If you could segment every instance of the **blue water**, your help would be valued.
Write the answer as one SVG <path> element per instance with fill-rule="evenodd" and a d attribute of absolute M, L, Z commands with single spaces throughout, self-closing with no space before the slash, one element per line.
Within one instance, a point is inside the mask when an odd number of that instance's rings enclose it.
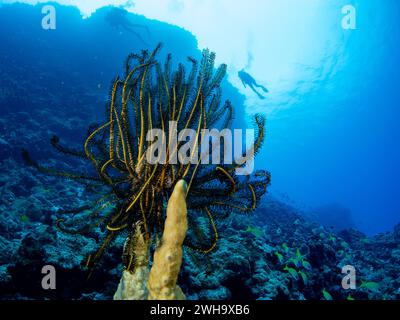
<path fill-rule="evenodd" d="M 302 96 L 295 108 L 287 109 L 272 117 L 268 123 L 268 137 L 262 162 L 273 172 L 273 188 L 287 193 L 288 197 L 307 207 L 314 207 L 336 202 L 351 211 L 353 219 L 358 228 L 369 234 L 390 230 L 400 219 L 400 201 L 399 192 L 400 170 L 400 152 L 399 148 L 400 134 L 399 62 L 400 16 L 400 3 L 396 1 L 378 1 L 368 0 L 356 2 L 357 12 L 357 29 L 348 33 L 338 45 L 337 53 L 328 58 L 334 61 L 340 59 L 343 51 L 346 60 L 343 68 L 337 74 L 330 74 L 321 81 L 316 81 L 311 91 Z M 326 65 L 321 63 L 321 72 Z M 303 79 L 310 82 L 314 79 Z M 344 31 L 337 29 L 337 33 Z"/>
<path fill-rule="evenodd" d="M 357 7 L 357 29 L 345 34 L 338 43 L 334 41 L 337 51 L 333 50 L 310 75 L 311 79 L 301 79 L 312 84 L 311 89 L 297 97 L 296 107 L 283 109 L 269 116 L 267 123 L 267 135 L 265 145 L 256 162 L 257 166 L 268 169 L 272 174 L 272 193 L 290 199 L 297 205 L 311 211 L 317 207 L 335 203 L 349 210 L 356 227 L 369 234 L 390 230 L 400 219 L 400 201 L 398 184 L 400 180 L 399 122 L 400 118 L 399 75 L 400 3 L 396 0 L 366 0 L 362 1 L 349 1 Z M 120 69 L 126 54 L 137 49 L 137 41 L 122 36 L 104 24 L 103 20 L 95 16 L 83 21 L 75 8 L 61 10 L 59 18 L 67 22 L 59 25 L 55 33 L 45 33 L 35 21 L 36 16 L 25 7 L 17 7 L 16 11 L 25 18 L 23 26 L 13 24 L 11 16 L 3 16 L 0 40 L 7 39 L 14 47 L 2 48 L 2 54 L 13 54 L 16 60 L 29 64 L 43 63 L 48 73 L 57 72 L 58 68 L 75 72 L 80 80 L 98 96 L 105 98 L 110 81 Z M 157 31 L 158 41 L 164 42 L 167 48 L 164 52 L 172 51 L 176 60 L 182 60 L 188 55 L 198 56 L 196 38 L 177 27 L 173 37 L 170 33 L 163 33 L 164 23 L 152 21 L 152 27 Z M 244 99 L 232 85 L 226 83 L 225 92 L 237 106 L 243 107 Z M 322 73 L 328 64 L 339 60 L 343 61 L 340 70 L 329 73 L 322 78 L 311 78 Z M 244 123 L 243 112 L 239 112 L 238 123 Z M 145 17 L 136 17 L 140 23 L 148 23 Z M 79 136 L 79 132 L 70 132 L 70 139 Z M 28 81 L 36 81 L 33 75 L 28 75 Z M 286 100 L 295 92 L 287 92 Z M 344 32 L 338 28 L 333 34 Z M 99 112 L 93 116 L 101 117 L 103 113 Z M 39 14 L 40 6 L 34 11 Z"/>

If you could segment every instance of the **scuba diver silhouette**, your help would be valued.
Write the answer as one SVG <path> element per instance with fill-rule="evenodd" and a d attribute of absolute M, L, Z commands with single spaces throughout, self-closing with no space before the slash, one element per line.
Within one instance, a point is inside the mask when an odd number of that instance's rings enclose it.
<path fill-rule="evenodd" d="M 132 24 L 134 23 L 130 22 L 127 16 L 127 11 L 123 9 L 119 8 L 111 8 L 109 12 L 107 14 L 105 18 L 106 21 L 114 28 L 119 29 L 117 28 L 122 28 L 136 36 L 141 42 L 147 46 L 148 44 L 139 33 L 134 30 L 136 28 L 141 28 L 145 30 L 147 34 L 148 38 L 150 38 L 150 34 L 149 29 L 145 26 L 137 24 Z"/>
<path fill-rule="evenodd" d="M 238 75 L 242 82 L 245 88 L 248 87 L 245 85 L 249 85 L 249 86 L 257 95 L 260 99 L 265 99 L 265 97 L 258 92 L 255 88 L 255 87 L 260 88 L 266 93 L 270 92 L 268 90 L 268 89 L 263 86 L 258 84 L 254 78 L 249 74 L 247 73 L 242 69 L 242 70 L 238 72 Z"/>

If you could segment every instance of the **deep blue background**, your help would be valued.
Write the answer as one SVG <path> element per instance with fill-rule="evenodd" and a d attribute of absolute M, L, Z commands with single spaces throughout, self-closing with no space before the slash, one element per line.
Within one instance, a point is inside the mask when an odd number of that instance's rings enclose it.
<path fill-rule="evenodd" d="M 268 122 L 268 133 L 266 145 L 262 154 L 256 161 L 259 166 L 265 165 L 271 170 L 273 179 L 273 189 L 278 193 L 283 193 L 298 204 L 311 209 L 332 204 L 349 210 L 357 227 L 369 234 L 390 230 L 400 219 L 400 197 L 399 192 L 400 170 L 400 99 L 399 94 L 400 2 L 395 0 L 348 1 L 357 7 L 357 29 L 344 33 L 339 26 L 337 31 L 346 35 L 334 54 L 328 58 L 334 61 L 344 57 L 346 66 L 335 74 L 330 74 L 323 80 L 316 79 L 312 90 L 303 95 L 295 107 L 283 111 Z M 320 72 L 329 63 L 328 59 L 320 64 Z M 311 83 L 315 79 L 303 79 Z M 320 73 L 316 69 L 315 76 Z"/>

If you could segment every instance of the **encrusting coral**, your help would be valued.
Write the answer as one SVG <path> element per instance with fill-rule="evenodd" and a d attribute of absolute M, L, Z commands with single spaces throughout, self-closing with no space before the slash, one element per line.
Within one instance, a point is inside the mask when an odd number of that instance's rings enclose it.
<path fill-rule="evenodd" d="M 133 271 L 124 271 L 120 282 L 117 291 L 114 296 L 114 300 L 156 300 L 184 300 L 185 296 L 180 287 L 176 284 L 182 262 L 182 247 L 186 234 L 188 226 L 187 221 L 187 211 L 186 200 L 187 186 L 186 181 L 182 180 L 177 183 L 171 196 L 168 202 L 167 213 L 163 235 L 159 245 L 154 254 L 153 264 L 149 275 L 148 255 L 149 251 L 148 244 L 137 226 L 135 233 L 135 267 Z M 147 286 L 148 292 L 146 289 L 146 282 Z"/>

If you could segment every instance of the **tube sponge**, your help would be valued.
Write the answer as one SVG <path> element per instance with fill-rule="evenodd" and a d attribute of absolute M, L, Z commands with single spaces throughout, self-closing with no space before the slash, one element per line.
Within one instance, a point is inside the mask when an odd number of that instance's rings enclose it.
<path fill-rule="evenodd" d="M 131 256 L 135 256 L 134 267 L 133 271 L 125 270 L 122 276 L 116 292 L 114 296 L 114 300 L 157 300 L 184 300 L 186 297 L 180 288 L 176 284 L 182 262 L 182 245 L 185 238 L 188 226 L 187 223 L 187 211 L 186 202 L 187 186 L 186 181 L 182 180 L 177 183 L 171 196 L 168 202 L 167 211 L 167 215 L 164 227 L 164 231 L 159 245 L 154 254 L 153 265 L 149 272 L 149 244 L 144 237 L 139 224 L 135 226 L 135 233 Z"/>
<path fill-rule="evenodd" d="M 187 210 L 186 203 L 187 183 L 182 180 L 177 183 L 171 196 L 168 202 L 167 213 L 163 235 L 159 246 L 154 253 L 153 265 L 151 269 L 147 286 L 149 291 L 148 300 L 184 300 L 185 296 L 180 288 L 176 284 L 182 262 L 182 245 L 185 238 L 188 226 L 187 223 Z"/>

